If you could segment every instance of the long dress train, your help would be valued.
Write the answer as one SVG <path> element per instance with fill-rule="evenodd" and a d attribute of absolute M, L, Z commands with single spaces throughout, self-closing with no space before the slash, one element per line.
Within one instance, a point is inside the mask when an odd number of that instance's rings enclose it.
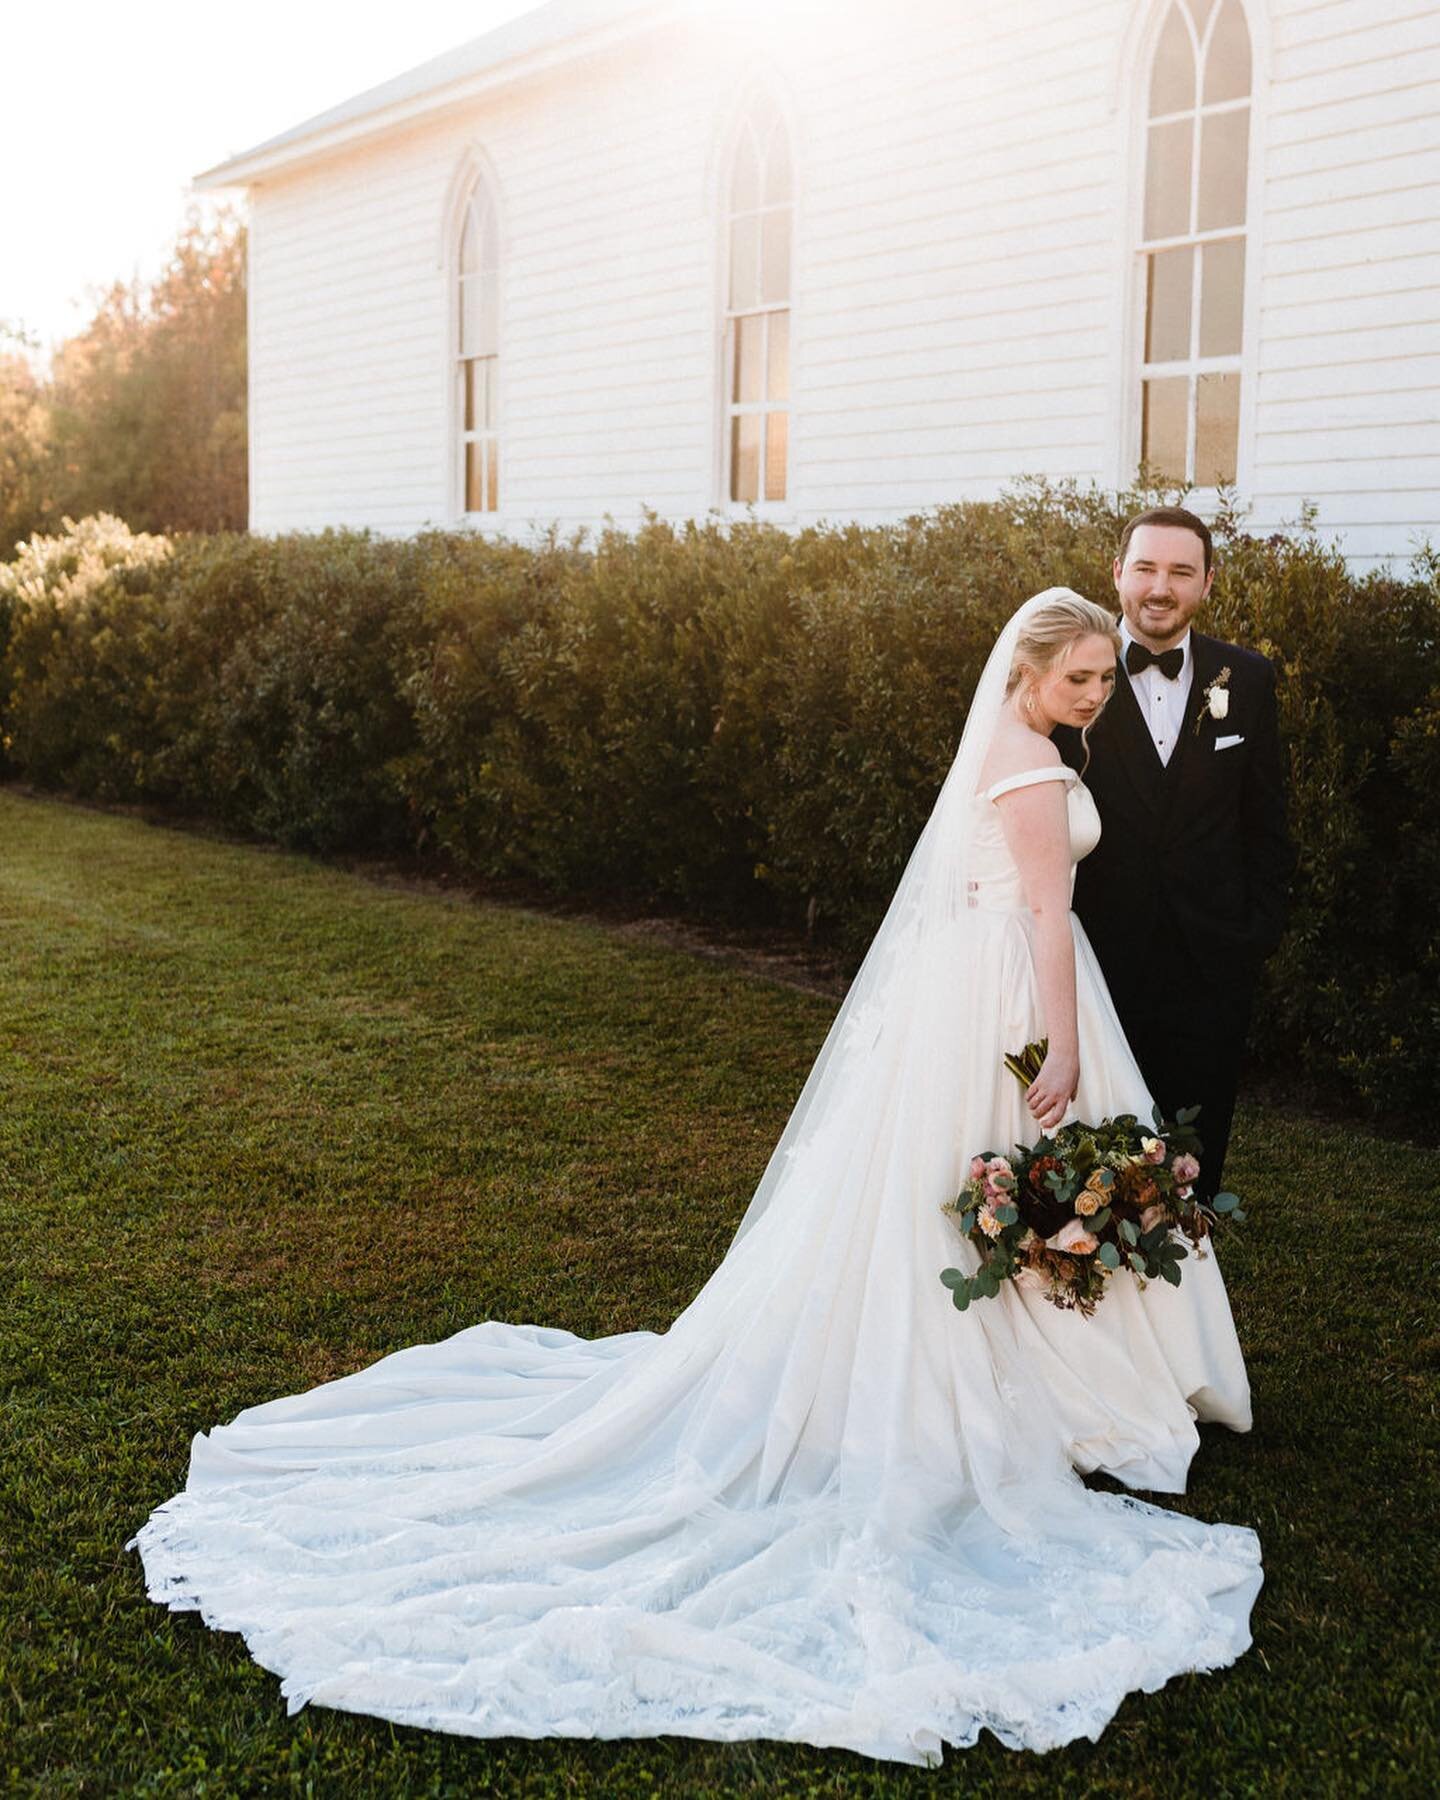
<path fill-rule="evenodd" d="M 1070 1461 L 1178 1488 L 1194 1441 L 1190 1404 L 1248 1422 L 1248 1396 L 1216 1263 L 1189 1263 L 1175 1300 L 1124 1275 L 1090 1322 L 1011 1293 L 957 1314 L 937 1272 L 973 1255 L 941 1212 L 971 1155 L 1027 1134 L 1018 1089 L 999 1058 L 1034 1036 L 1038 1016 L 1027 920 L 989 796 L 967 795 L 965 889 L 921 932 L 911 903 L 883 984 L 858 982 L 732 1250 L 670 1330 L 585 1341 L 561 1330 L 487 1322 L 300 1395 L 256 1407 L 195 1441 L 187 1488 L 156 1511 L 137 1535 L 152 1598 L 243 1635 L 256 1660 L 279 1675 L 292 1711 L 310 1702 L 475 1736 L 774 1738 L 923 1763 L 989 1729 L 1007 1745 L 1042 1750 L 1100 1732 L 1125 1693 L 1230 1662 L 1249 1645 L 1248 1613 L 1261 1581 L 1258 1541 L 1248 1528 L 1202 1523 L 1129 1497 L 1086 1491 Z M 1087 943 L 1076 926 L 1084 1117 L 1148 1104 Z M 1032 775 L 1066 779 L 1076 853 L 1098 833 L 1090 797 L 1067 771 Z"/>
<path fill-rule="evenodd" d="M 1006 1744 L 1040 1750 L 1100 1731 L 1126 1693 L 1242 1653 L 1261 1569 L 1255 1534 L 1083 1489 L 1066 1454 L 1124 1472 L 1151 1459 L 1178 1486 L 1194 1438 L 1173 1336 L 1126 1273 L 1089 1322 L 1012 1294 L 956 1315 L 937 1273 L 963 1249 L 937 1205 L 973 1151 L 1025 1129 L 998 1055 L 1034 1034 L 1036 1001 L 1027 925 L 997 836 L 991 873 L 978 878 L 979 952 L 955 964 L 941 1010 L 969 1026 L 948 1179 L 916 1194 L 913 1164 L 855 1169 L 840 1129 L 811 1142 L 794 1200 L 763 1212 L 669 1331 L 586 1341 L 561 1330 L 486 1323 L 301 1394 L 251 1409 L 195 1442 L 188 1485 L 139 1530 L 151 1597 L 242 1634 L 296 1709 L 307 1701 L 472 1735 L 770 1737 L 921 1763 L 989 1728 Z M 1078 924 L 1083 1116 L 1138 1107 L 1146 1098 Z M 1189 1264 L 1178 1298 L 1193 1316 L 1180 1361 L 1220 1345 L 1191 1394 L 1244 1378 L 1212 1255 L 1208 1277 Z M 1093 805 L 1078 782 L 1070 790 L 1077 849 L 1093 831 Z M 973 1022 L 992 1021 L 977 1052 Z"/>

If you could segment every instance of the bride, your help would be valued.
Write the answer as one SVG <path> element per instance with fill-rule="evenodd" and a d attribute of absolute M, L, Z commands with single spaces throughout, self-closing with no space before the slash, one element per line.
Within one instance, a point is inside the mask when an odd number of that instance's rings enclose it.
<path fill-rule="evenodd" d="M 472 1736 L 769 1738 L 924 1764 L 990 1730 L 1006 1745 L 1041 1750 L 1100 1733 L 1126 1693 L 1231 1662 L 1245 1650 L 1261 1572 L 1256 1535 L 1085 1488 L 1075 1470 L 1106 1469 L 1128 1485 L 1182 1492 L 1198 1414 L 1248 1428 L 1248 1389 L 1216 1260 L 1190 1258 L 1179 1290 L 1120 1274 L 1089 1321 L 1011 1288 L 958 1314 L 938 1277 L 945 1264 L 976 1265 L 940 1207 L 957 1193 L 972 1154 L 1035 1136 L 1034 1126 L 1151 1108 L 1069 897 L 1075 861 L 1099 839 L 1094 803 L 1048 739 L 1055 726 L 1090 721 L 1113 683 L 1116 640 L 1111 616 L 1063 588 L 1027 601 L 1003 631 L 980 679 L 954 763 L 876 939 L 836 1019 L 725 1260 L 669 1330 L 586 1341 L 560 1329 L 487 1322 L 300 1395 L 263 1404 L 194 1441 L 188 1483 L 137 1534 L 151 1598 L 243 1635 L 255 1660 L 280 1676 L 292 1712 L 310 1702 Z M 1048 1033 L 1049 1056 L 1028 1094 L 1000 1065 L 1003 1054 Z"/>

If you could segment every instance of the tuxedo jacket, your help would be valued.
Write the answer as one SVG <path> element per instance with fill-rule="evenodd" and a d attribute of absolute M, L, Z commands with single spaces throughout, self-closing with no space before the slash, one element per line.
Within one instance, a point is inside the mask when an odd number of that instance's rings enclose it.
<path fill-rule="evenodd" d="M 1144 960 L 1162 951 L 1170 968 L 1229 991 L 1246 990 L 1282 934 L 1293 855 L 1287 835 L 1274 673 L 1266 657 L 1192 631 L 1193 677 L 1182 728 L 1168 764 L 1162 764 L 1121 661 L 1110 701 L 1090 731 L 1088 768 L 1079 730 L 1058 727 L 1054 738 L 1066 763 L 1082 772 L 1101 816 L 1102 840 L 1077 869 L 1074 906 L 1118 1000 L 1124 1000 L 1155 972 L 1143 972 Z M 1217 680 L 1229 691 L 1228 712 L 1222 720 L 1211 717 L 1206 693 Z"/>

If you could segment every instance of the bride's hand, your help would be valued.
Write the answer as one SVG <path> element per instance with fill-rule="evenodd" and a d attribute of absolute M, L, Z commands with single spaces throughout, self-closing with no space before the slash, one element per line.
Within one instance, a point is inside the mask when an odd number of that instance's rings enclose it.
<path fill-rule="evenodd" d="M 1036 1078 L 1025 1094 L 1026 1103 L 1038 1123 L 1048 1131 L 1060 1124 L 1078 1089 L 1079 1073 L 1079 1055 L 1059 1053 L 1052 1049 L 1047 1055 Z"/>

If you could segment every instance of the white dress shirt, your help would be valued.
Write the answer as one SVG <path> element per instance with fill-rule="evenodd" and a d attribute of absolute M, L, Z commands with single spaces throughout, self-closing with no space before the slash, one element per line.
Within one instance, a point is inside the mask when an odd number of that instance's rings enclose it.
<path fill-rule="evenodd" d="M 1191 648 L 1191 635 L 1188 630 L 1178 646 L 1183 654 L 1182 668 L 1176 678 L 1168 680 L 1154 664 L 1138 674 L 1129 676 L 1131 687 L 1162 764 L 1168 765 L 1184 722 L 1186 707 L 1193 683 L 1194 660 Z M 1122 661 L 1133 639 L 1123 619 L 1120 628 Z"/>

